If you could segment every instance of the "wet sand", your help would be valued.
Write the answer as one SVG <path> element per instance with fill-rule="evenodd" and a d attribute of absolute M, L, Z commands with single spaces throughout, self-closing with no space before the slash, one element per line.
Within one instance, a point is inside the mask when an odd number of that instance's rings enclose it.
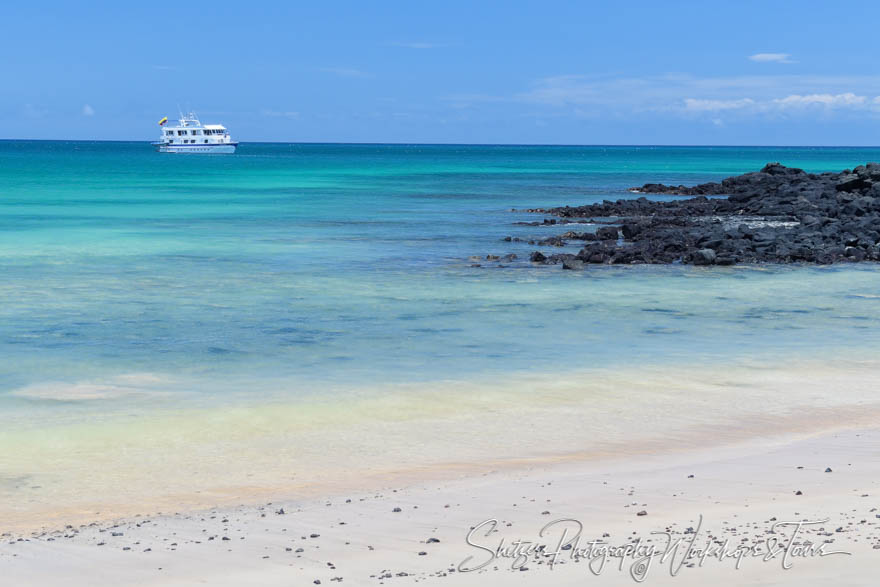
<path fill-rule="evenodd" d="M 880 420 L 880 367 L 873 361 L 831 359 L 821 361 L 682 366 L 676 365 L 544 374 L 517 374 L 491 381 L 450 381 L 335 392 L 322 399 L 179 408 L 154 403 L 148 392 L 141 404 L 83 401 L 67 420 L 43 421 L 19 429 L 13 419 L 0 432 L 0 532 L 28 532 L 163 512 L 178 512 L 286 499 L 314 499 L 483 474 L 486 470 L 519 470 L 532 465 L 641 457 L 783 434 L 808 434 L 844 427 L 871 426 Z"/>

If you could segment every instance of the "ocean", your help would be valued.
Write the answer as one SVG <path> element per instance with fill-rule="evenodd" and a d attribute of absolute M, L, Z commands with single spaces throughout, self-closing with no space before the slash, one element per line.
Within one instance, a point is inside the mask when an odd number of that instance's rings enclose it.
<path fill-rule="evenodd" d="M 870 357 L 880 346 L 880 269 L 876 265 L 695 267 L 691 266 L 600 266 L 577 273 L 527 262 L 536 246 L 503 238 L 541 239 L 569 228 L 519 225 L 544 217 L 513 210 L 632 197 L 625 189 L 648 182 L 693 184 L 754 170 L 773 160 L 812 171 L 837 170 L 880 159 L 880 149 L 844 148 L 243 144 L 235 155 L 172 155 L 155 153 L 146 142 L 0 141 L 0 408 L 5 424 L 0 441 L 0 487 L 14 493 L 38 478 L 41 488 L 64 475 L 44 463 L 59 459 L 50 442 L 78 442 L 84 425 L 100 437 L 101 425 L 150 414 L 316 402 L 404 393 L 417 398 L 421 389 L 530 376 L 595 370 L 607 373 L 649 368 L 785 363 L 819 357 Z M 485 260 L 486 254 L 512 254 L 518 259 L 502 263 Z M 19 457 L 28 441 L 44 452 Z M 125 426 L 113 428 L 118 443 Z"/>

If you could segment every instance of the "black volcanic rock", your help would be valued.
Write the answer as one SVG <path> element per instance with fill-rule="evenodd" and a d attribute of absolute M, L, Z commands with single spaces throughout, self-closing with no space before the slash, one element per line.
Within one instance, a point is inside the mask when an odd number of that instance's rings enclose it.
<path fill-rule="evenodd" d="M 759 171 L 689 187 L 650 183 L 632 190 L 641 193 L 698 196 L 691 198 L 661 202 L 642 197 L 578 206 L 528 210 L 557 217 L 567 222 L 608 222 L 594 233 L 571 232 L 548 238 L 538 244 L 560 246 L 568 240 L 587 241 L 578 255 L 533 253 L 532 262 L 556 264 L 575 258 L 585 263 L 689 263 L 701 265 L 729 265 L 737 263 L 830 263 L 880 260 L 880 164 L 871 163 L 838 173 L 814 174 L 772 162 Z M 555 221 L 546 219 L 539 226 L 555 226 Z M 578 263 L 569 263 L 570 268 L 580 267 Z M 616 241 L 622 235 L 624 242 Z"/>
<path fill-rule="evenodd" d="M 696 265 L 711 265 L 716 263 L 716 255 L 714 249 L 700 249 L 692 254 L 692 262 Z"/>
<path fill-rule="evenodd" d="M 726 193 L 724 186 L 721 184 L 712 182 L 689 187 L 684 185 L 674 186 L 667 186 L 662 184 L 650 183 L 638 188 L 632 188 L 629 190 L 638 193 L 682 195 L 696 196 L 697 195 L 716 195 Z"/>
<path fill-rule="evenodd" d="M 596 233 L 597 238 L 601 240 L 618 240 L 618 227 L 614 226 L 606 226 L 598 229 Z"/>

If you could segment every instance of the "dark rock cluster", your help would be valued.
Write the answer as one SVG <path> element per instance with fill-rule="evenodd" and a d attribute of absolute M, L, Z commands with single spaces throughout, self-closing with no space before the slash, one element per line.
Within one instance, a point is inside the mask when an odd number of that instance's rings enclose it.
<path fill-rule="evenodd" d="M 759 171 L 691 187 L 648 184 L 631 191 L 646 193 L 698 195 L 694 198 L 661 202 L 644 197 L 580 206 L 529 210 L 552 215 L 567 222 L 601 219 L 614 225 L 603 225 L 591 236 L 586 233 L 570 232 L 538 243 L 558 246 L 568 239 L 586 241 L 586 245 L 576 254 L 533 252 L 532 262 L 561 265 L 574 270 L 590 263 L 644 263 L 661 264 L 678 262 L 699 265 L 729 265 L 739 263 L 830 263 L 880 260 L 880 164 L 871 163 L 838 173 L 813 174 L 772 162 Z M 540 226 L 556 226 L 555 222 L 546 219 Z"/>

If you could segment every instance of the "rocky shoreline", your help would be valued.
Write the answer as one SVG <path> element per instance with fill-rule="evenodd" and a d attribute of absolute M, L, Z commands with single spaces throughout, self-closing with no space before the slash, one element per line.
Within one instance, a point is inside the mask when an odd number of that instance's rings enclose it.
<path fill-rule="evenodd" d="M 536 242 L 543 246 L 565 246 L 571 241 L 583 241 L 585 245 L 577 254 L 534 251 L 530 258 L 533 263 L 560 264 L 567 269 L 581 269 L 587 264 L 659 264 L 730 265 L 744 263 L 810 263 L 823 264 L 880 260 L 880 163 L 870 163 L 840 172 L 816 174 L 770 162 L 759 171 L 695 186 L 669 186 L 651 183 L 629 190 L 636 193 L 698 196 L 693 198 L 671 201 L 655 201 L 640 197 L 574 207 L 542 208 L 527 211 L 551 215 L 559 219 L 547 219 L 535 225 L 555 226 L 561 223 L 595 223 L 603 225 L 594 232 L 571 231 Z"/>

